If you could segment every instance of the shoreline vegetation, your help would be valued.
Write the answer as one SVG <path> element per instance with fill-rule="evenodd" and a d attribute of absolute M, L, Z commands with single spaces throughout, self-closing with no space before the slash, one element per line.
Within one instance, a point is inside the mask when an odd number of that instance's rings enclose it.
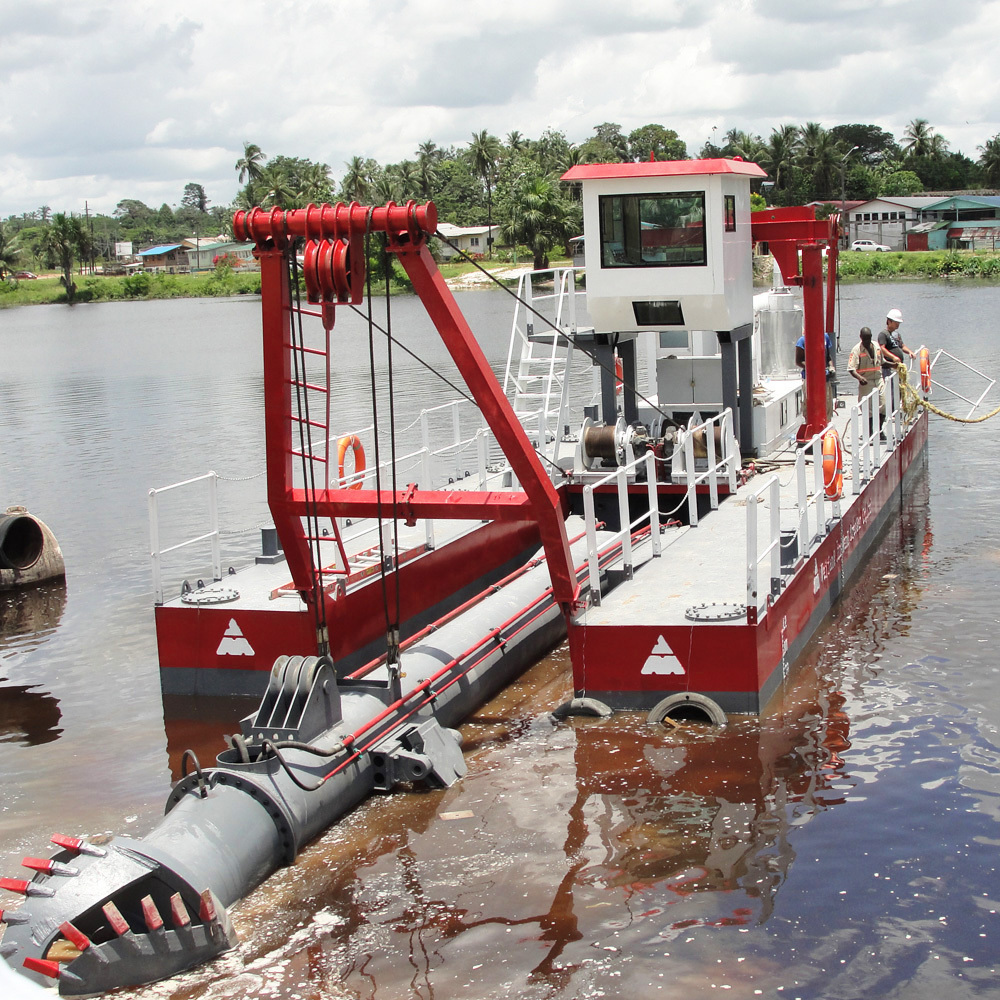
<path fill-rule="evenodd" d="M 260 275 L 257 271 L 242 273 L 226 269 L 192 274 L 141 273 L 125 276 L 81 275 L 77 279 L 76 303 L 148 300 L 156 299 L 228 297 L 260 294 Z M 860 281 L 912 279 L 1000 279 L 1000 250 L 994 251 L 919 251 L 861 252 L 843 251 L 839 256 L 839 276 L 842 281 Z M 30 280 L 0 282 L 0 308 L 42 304 L 67 304 L 66 291 L 59 277 L 52 275 Z M 453 288 L 486 287 L 489 283 L 472 264 L 441 264 L 442 274 Z M 482 264 L 502 280 L 514 280 L 529 263 L 521 267 L 495 261 Z M 757 257 L 754 266 L 755 281 L 770 280 L 772 257 Z M 406 279 L 397 273 L 393 280 L 393 292 L 404 295 L 411 290 Z M 569 260 L 552 260 L 552 266 L 569 266 Z M 384 294 L 384 285 L 380 282 L 372 290 Z"/>

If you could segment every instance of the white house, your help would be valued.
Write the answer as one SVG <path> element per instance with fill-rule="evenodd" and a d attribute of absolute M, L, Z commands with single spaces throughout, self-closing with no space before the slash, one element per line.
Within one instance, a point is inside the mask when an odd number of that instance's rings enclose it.
<path fill-rule="evenodd" d="M 939 196 L 905 196 L 880 198 L 858 204 L 848 209 L 847 218 L 844 222 L 848 237 L 848 245 L 855 240 L 866 239 L 900 250 L 906 249 L 905 233 L 923 220 L 921 213 L 923 209 L 943 199 Z"/>
<path fill-rule="evenodd" d="M 487 255 L 489 248 L 488 241 L 491 237 L 495 244 L 500 226 L 485 226 L 461 227 L 446 223 L 439 223 L 438 230 L 449 242 L 439 241 L 440 249 L 442 258 L 446 260 L 453 258 L 461 251 L 471 256 L 480 255 Z"/>

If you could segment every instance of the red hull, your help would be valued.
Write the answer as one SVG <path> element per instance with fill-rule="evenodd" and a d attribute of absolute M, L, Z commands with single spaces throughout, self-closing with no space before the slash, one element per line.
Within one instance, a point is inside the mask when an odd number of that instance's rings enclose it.
<path fill-rule="evenodd" d="M 670 694 L 687 692 L 707 695 L 729 713 L 757 713 L 765 705 L 889 520 L 898 512 L 898 500 L 905 476 L 925 452 L 928 418 L 923 412 L 895 452 L 810 558 L 796 572 L 760 622 L 711 623 L 693 622 L 682 625 L 588 625 L 583 619 L 570 624 L 569 637 L 577 695 L 599 699 L 618 709 L 648 709 Z M 674 675 L 642 674 L 643 667 L 662 635 L 680 665 Z"/>
<path fill-rule="evenodd" d="M 311 610 L 279 610 L 280 599 L 273 610 L 242 609 L 223 606 L 167 605 L 155 608 L 157 640 L 163 692 L 169 694 L 262 695 L 276 657 L 284 655 L 317 655 L 315 620 Z M 395 583 L 398 578 L 403 638 L 532 556 L 540 544 L 536 525 L 526 522 L 491 522 L 400 567 L 398 574 L 386 576 L 386 601 L 395 609 Z M 332 656 L 340 671 L 349 670 L 385 650 L 385 613 L 380 577 L 336 600 L 328 595 L 326 606 Z"/>

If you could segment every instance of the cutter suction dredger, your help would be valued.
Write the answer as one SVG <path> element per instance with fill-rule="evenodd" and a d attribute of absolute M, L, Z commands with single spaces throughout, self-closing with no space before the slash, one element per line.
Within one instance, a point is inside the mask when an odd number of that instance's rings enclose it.
<path fill-rule="evenodd" d="M 315 628 L 275 659 L 260 705 L 210 768 L 186 751 L 182 778 L 169 795 L 164 820 L 141 841 L 117 836 L 102 842 L 55 835 L 56 855 L 23 860 L 32 877 L 0 880 L 0 887 L 25 897 L 19 908 L 0 911 L 0 955 L 26 975 L 40 981 L 56 980 L 63 995 L 90 994 L 161 979 L 209 960 L 237 943 L 227 909 L 368 794 L 414 783 L 447 787 L 466 771 L 456 726 L 564 637 L 586 573 L 593 573 L 593 536 L 560 496 L 428 253 L 427 240 L 437 227 L 434 205 L 342 206 L 237 213 L 234 224 L 238 237 L 253 239 L 261 264 L 268 500 L 295 589 Z M 401 260 L 520 487 L 504 491 L 451 485 L 440 490 L 384 488 L 379 476 L 371 489 L 329 478 L 330 407 L 302 404 L 303 396 L 328 396 L 335 306 L 361 302 L 368 238 L 383 233 L 385 250 Z M 404 564 L 399 551 L 384 551 L 375 575 L 353 584 L 343 569 L 325 567 L 320 545 L 342 546 L 341 520 L 364 518 L 413 524 L 424 518 L 496 525 L 501 554 L 466 555 L 467 571 L 456 566 L 455 598 L 440 610 L 440 568 L 431 551 Z M 360 665 L 342 662 L 337 641 L 372 627 L 349 598 L 374 588 L 383 596 L 385 653 Z M 295 314 L 321 317 L 327 341 L 318 367 L 325 368 L 327 387 L 318 387 L 306 365 L 317 353 L 296 344 Z M 304 242 L 304 278 L 312 313 L 293 302 L 298 254 Z M 621 557 L 623 541 L 601 529 L 602 565 Z M 530 541 L 512 567 L 507 536 Z M 413 593 L 426 602 L 423 617 L 406 609 Z M 309 439 L 323 424 L 320 445 Z"/>
<path fill-rule="evenodd" d="M 276 661 L 258 711 L 246 719 L 212 768 L 202 768 L 188 751 L 184 776 L 170 792 L 163 821 L 142 840 L 119 837 L 100 842 L 55 835 L 56 853 L 48 859 L 25 858 L 31 879 L 1 879 L 0 887 L 26 897 L 18 908 L 0 910 L 5 929 L 0 951 L 11 965 L 40 982 L 57 981 L 61 995 L 84 995 L 158 980 L 205 962 L 237 945 L 227 908 L 280 866 L 293 861 L 299 849 L 369 794 L 415 783 L 445 788 L 466 772 L 459 733 L 453 728 L 546 652 L 566 632 L 562 612 L 553 596 L 545 559 L 539 558 L 400 651 L 398 672 L 381 661 L 340 680 L 329 657 L 283 657 Z M 578 541 L 572 553 L 583 563 Z"/>

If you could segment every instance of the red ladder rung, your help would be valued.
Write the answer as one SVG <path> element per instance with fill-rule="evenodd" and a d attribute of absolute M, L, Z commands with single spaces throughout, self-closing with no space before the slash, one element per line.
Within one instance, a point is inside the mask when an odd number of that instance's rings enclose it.
<path fill-rule="evenodd" d="M 301 387 L 305 387 L 306 389 L 326 394 L 330 391 L 327 388 L 314 384 L 291 379 L 289 380 L 291 385 Z"/>
<path fill-rule="evenodd" d="M 300 451 L 292 449 L 289 453 L 297 457 L 303 457 L 316 462 L 326 464 L 327 459 L 314 455 L 309 455 Z"/>

